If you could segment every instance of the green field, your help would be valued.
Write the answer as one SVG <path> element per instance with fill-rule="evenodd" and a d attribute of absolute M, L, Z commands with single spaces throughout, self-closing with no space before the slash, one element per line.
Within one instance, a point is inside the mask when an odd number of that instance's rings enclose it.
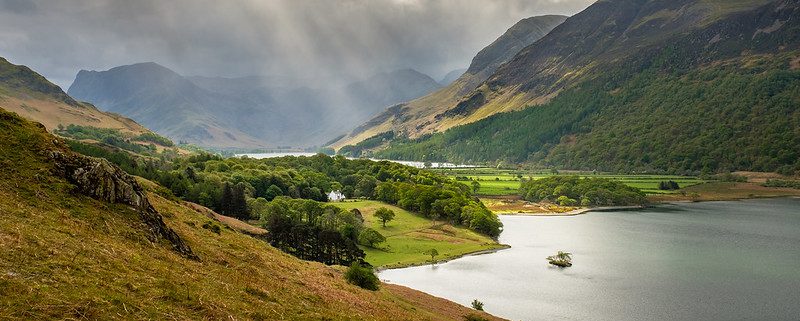
<path fill-rule="evenodd" d="M 581 173 L 554 173 L 486 168 L 462 168 L 458 169 L 441 169 L 435 170 L 454 179 L 458 177 L 470 179 L 462 182 L 468 185 L 474 180 L 481 184 L 476 194 L 483 196 L 517 195 L 520 185 L 520 176 L 525 179 L 529 178 L 536 179 L 557 175 L 577 175 L 585 177 L 594 177 L 618 180 L 625 184 L 639 189 L 648 194 L 660 194 L 675 193 L 675 191 L 664 191 L 658 189 L 658 182 L 672 180 L 678 183 L 681 188 L 705 183 L 705 181 L 695 177 L 667 175 L 625 175 Z"/>
<path fill-rule="evenodd" d="M 366 254 L 366 261 L 377 267 L 396 267 L 423 264 L 429 261 L 431 257 L 421 253 L 434 247 L 439 253 L 435 260 L 444 260 L 479 251 L 501 248 L 502 246 L 490 238 L 464 228 L 438 222 L 434 225 L 431 220 L 394 206 L 375 201 L 360 201 L 354 202 L 331 203 L 345 209 L 359 208 L 365 220 L 365 225 L 374 229 L 386 237 L 387 241 L 378 245 L 379 249 L 362 247 Z M 385 207 L 394 211 L 396 215 L 393 221 L 388 222 L 386 229 L 373 215 L 376 210 L 381 207 Z"/>

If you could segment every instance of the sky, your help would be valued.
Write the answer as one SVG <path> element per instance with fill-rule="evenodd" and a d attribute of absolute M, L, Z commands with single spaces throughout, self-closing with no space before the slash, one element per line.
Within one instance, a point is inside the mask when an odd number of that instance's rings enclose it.
<path fill-rule="evenodd" d="M 186 75 L 235 77 L 253 75 L 291 77 L 317 83 L 355 80 L 380 72 L 406 68 L 414 68 L 438 80 L 450 71 L 467 67 L 472 57 L 516 22 L 526 17 L 548 14 L 573 15 L 590 5 L 594 0 L 229 0 L 222 1 L 209 0 L 0 0 L 0 55 L 13 63 L 27 65 L 66 90 L 79 70 L 105 70 L 121 65 L 153 61 Z"/>

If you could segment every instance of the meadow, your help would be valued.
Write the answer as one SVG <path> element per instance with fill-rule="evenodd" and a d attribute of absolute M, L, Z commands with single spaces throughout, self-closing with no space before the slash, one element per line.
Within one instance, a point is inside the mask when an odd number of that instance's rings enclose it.
<path fill-rule="evenodd" d="M 496 249 L 505 247 L 491 238 L 462 227 L 456 227 L 442 221 L 434 222 L 427 218 L 378 201 L 364 201 L 331 203 L 341 208 L 348 210 L 356 208 L 360 210 L 365 221 L 364 225 L 374 229 L 386 237 L 386 241 L 376 246 L 378 248 L 361 247 L 366 254 L 365 260 L 376 267 L 391 268 L 414 265 L 424 264 L 430 261 L 431 257 L 422 253 L 433 248 L 440 254 L 434 258 L 438 261 L 452 259 L 463 255 L 480 251 Z M 395 218 L 388 222 L 386 228 L 374 215 L 375 211 L 383 206 L 395 212 Z"/>
<path fill-rule="evenodd" d="M 440 173 L 469 185 L 472 181 L 476 181 L 481 185 L 476 194 L 480 196 L 502 196 L 518 194 L 521 179 L 538 179 L 558 175 L 576 175 L 584 177 L 606 178 L 619 181 L 629 186 L 637 188 L 648 194 L 662 194 L 677 193 L 677 191 L 658 190 L 658 183 L 671 180 L 677 182 L 681 188 L 702 184 L 707 181 L 695 177 L 668 175 L 645 175 L 597 174 L 589 172 L 562 172 L 558 173 L 550 172 L 484 168 L 459 168 L 457 169 L 444 169 L 434 170 Z"/>

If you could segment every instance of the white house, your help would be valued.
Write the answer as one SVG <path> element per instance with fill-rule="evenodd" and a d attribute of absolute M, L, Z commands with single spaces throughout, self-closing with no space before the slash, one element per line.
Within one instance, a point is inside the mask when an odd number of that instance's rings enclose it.
<path fill-rule="evenodd" d="M 329 201 L 332 202 L 336 202 L 343 201 L 346 197 L 338 190 L 334 191 L 329 192 L 327 196 Z"/>

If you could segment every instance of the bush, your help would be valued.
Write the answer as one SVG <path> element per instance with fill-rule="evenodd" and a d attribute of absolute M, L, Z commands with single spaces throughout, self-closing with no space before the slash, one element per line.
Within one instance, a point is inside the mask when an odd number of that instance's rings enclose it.
<path fill-rule="evenodd" d="M 345 274 L 347 282 L 355 285 L 365 289 L 375 291 L 379 289 L 380 282 L 376 275 L 373 272 L 372 268 L 362 266 L 358 263 L 354 262 L 348 269 Z"/>
<path fill-rule="evenodd" d="M 213 232 L 219 235 L 220 233 L 221 235 L 221 227 L 218 225 L 210 221 L 208 221 L 202 225 L 202 228 L 211 230 Z"/>
<path fill-rule="evenodd" d="M 680 189 L 680 187 L 678 183 L 672 180 L 668 180 L 670 181 L 663 181 L 659 182 L 658 187 L 659 190 L 676 190 Z"/>
<path fill-rule="evenodd" d="M 467 321 L 487 321 L 489 320 L 479 315 L 472 313 L 469 314 L 464 316 L 464 320 Z"/>

